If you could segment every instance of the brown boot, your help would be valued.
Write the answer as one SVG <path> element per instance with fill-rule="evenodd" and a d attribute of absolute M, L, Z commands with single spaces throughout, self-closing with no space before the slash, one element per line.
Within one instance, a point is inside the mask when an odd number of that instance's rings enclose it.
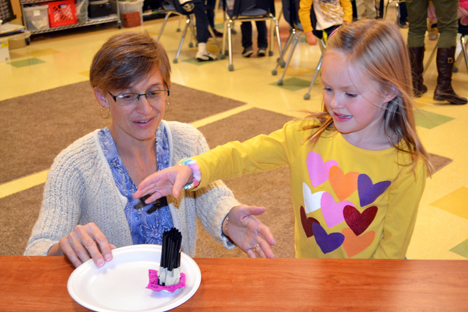
<path fill-rule="evenodd" d="M 447 101 L 451 103 L 449 104 L 454 104 L 458 105 L 467 104 L 467 99 L 459 96 L 455 93 L 452 87 L 451 82 L 454 60 L 455 51 L 456 47 L 450 48 L 438 48 L 437 55 L 437 67 L 438 73 L 437 86 L 434 93 L 434 100 L 441 101 Z"/>
<path fill-rule="evenodd" d="M 411 67 L 412 75 L 413 88 L 414 96 L 418 98 L 423 94 L 427 92 L 427 87 L 423 83 L 423 71 L 424 69 L 423 64 L 425 48 L 423 47 L 419 47 L 415 48 L 408 48 Z"/>

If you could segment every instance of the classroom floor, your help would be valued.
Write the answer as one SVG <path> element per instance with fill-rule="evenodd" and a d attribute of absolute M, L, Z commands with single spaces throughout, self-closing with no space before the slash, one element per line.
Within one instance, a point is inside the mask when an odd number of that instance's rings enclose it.
<path fill-rule="evenodd" d="M 428 179 L 426 189 L 422 199 L 416 227 L 408 253 L 409 259 L 468 259 L 468 166 L 466 160 L 468 153 L 468 105 L 461 106 L 449 105 L 433 101 L 432 96 L 437 76 L 434 60 L 423 77 L 430 91 L 416 101 L 420 111 L 418 115 L 418 131 L 429 152 L 454 160 Z M 178 63 L 172 65 L 172 81 L 178 84 L 245 102 L 245 106 L 196 122 L 198 127 L 254 107 L 299 117 L 298 109 L 320 110 L 323 90 L 318 82 L 312 89 L 309 100 L 303 100 L 320 56 L 319 46 L 308 46 L 303 39 L 298 45 L 282 86 L 276 84 L 283 69 L 278 70 L 279 76 L 272 76 L 278 54 L 278 46 L 274 45 L 274 56 L 261 58 L 253 56 L 247 59 L 242 57 L 240 28 L 238 23 L 235 28 L 237 33 L 234 37 L 234 71 L 228 71 L 228 59 L 199 63 L 195 59 L 196 48 L 189 48 L 186 40 L 183 46 Z M 29 46 L 10 51 L 11 61 L 0 63 L 0 101 L 87 80 L 92 57 L 108 37 L 122 31 L 147 31 L 156 38 L 163 20 L 145 21 L 141 27 L 119 29 L 113 24 L 64 31 L 35 36 Z M 168 23 L 161 39 L 172 61 L 175 56 L 181 33 L 176 31 L 180 20 L 175 16 Z M 459 72 L 453 75 L 453 86 L 460 96 L 468 97 L 468 75 L 464 60 L 460 58 Z M 44 174 L 33 175 L 0 186 L 0 196 L 3 188 L 10 187 L 24 188 L 42 183 L 46 179 Z M 283 19 L 281 25 L 281 38 L 285 42 L 290 30 Z M 435 45 L 434 41 L 426 40 L 427 58 Z M 214 53 L 219 51 L 212 38 L 208 43 L 208 49 Z M 217 28 L 222 31 L 221 11 L 216 18 Z M 388 18 L 394 19 L 394 8 L 390 7 Z M 408 29 L 402 29 L 402 33 L 405 37 Z M 257 36 L 254 30 L 254 43 Z"/>

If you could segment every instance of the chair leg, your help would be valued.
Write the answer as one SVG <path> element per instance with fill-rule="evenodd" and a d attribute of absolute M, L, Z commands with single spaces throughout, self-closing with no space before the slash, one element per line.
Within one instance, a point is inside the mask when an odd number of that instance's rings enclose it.
<path fill-rule="evenodd" d="M 228 67 L 229 71 L 233 71 L 234 69 L 233 62 L 233 58 L 232 43 L 231 22 L 229 22 L 227 26 L 228 40 L 229 61 L 229 65 Z"/>
<path fill-rule="evenodd" d="M 183 31 L 181 39 L 177 52 L 175 59 L 173 61 L 174 63 L 178 63 L 178 57 L 179 57 L 182 46 L 187 32 L 187 30 L 191 23 L 191 19 L 189 18 L 186 19 L 186 24 Z"/>
<path fill-rule="evenodd" d="M 387 4 L 385 8 L 384 14 L 383 15 L 383 19 L 386 19 L 386 17 L 389 6 L 393 1 L 394 0 L 388 0 Z M 382 1 L 384 0 L 380 0 Z"/>
<path fill-rule="evenodd" d="M 282 50 L 279 58 L 278 59 L 277 64 L 275 68 L 272 72 L 272 75 L 277 75 L 277 70 L 284 62 L 284 56 L 290 45 L 292 41 L 296 34 L 296 29 L 292 27 L 291 32 L 288 38 L 285 46 Z"/>
<path fill-rule="evenodd" d="M 465 41 L 465 35 L 461 35 L 460 41 L 462 48 L 463 53 L 465 60 L 466 66 L 467 72 L 468 70 L 468 63 L 467 46 L 468 42 Z"/>
<path fill-rule="evenodd" d="M 225 20 L 223 27 L 223 31 L 222 46 L 221 55 L 221 59 L 225 59 L 224 58 L 226 54 L 226 40 L 228 40 L 227 29 L 227 24 L 228 24 Z"/>
<path fill-rule="evenodd" d="M 186 18 L 189 18 L 191 22 L 190 25 L 190 29 L 191 33 L 189 45 L 187 45 L 191 48 L 195 47 L 194 46 L 193 42 L 195 38 L 196 44 L 197 45 L 198 45 L 198 41 L 196 35 L 196 22 L 193 14 Z"/>
<path fill-rule="evenodd" d="M 311 90 L 315 83 L 317 77 L 319 73 L 320 73 L 324 55 L 325 45 L 326 47 L 324 40 L 322 39 L 320 39 L 319 44 L 319 46 L 321 50 L 321 56 L 319 62 L 315 71 L 314 74 L 313 78 L 309 87 L 308 92 L 304 95 L 304 99 L 307 100 L 311 99 L 310 98 L 310 94 Z"/>
<path fill-rule="evenodd" d="M 321 67 L 323 59 L 323 53 L 322 55 L 317 66 L 316 71 L 315 69 L 314 75 L 308 90 L 304 97 L 305 100 L 309 100 L 310 98 L 310 94 L 311 90 L 314 85 L 316 79 L 321 69 Z"/>
<path fill-rule="evenodd" d="M 157 38 L 157 41 L 159 41 L 164 29 L 168 19 L 172 13 L 173 12 L 168 12 L 166 15 L 160 30 Z"/>
<path fill-rule="evenodd" d="M 178 25 L 178 29 L 177 27 L 176 32 L 180 32 L 181 31 L 180 26 L 182 18 L 182 15 L 179 15 Z"/>
<path fill-rule="evenodd" d="M 436 54 L 437 48 L 437 42 L 435 46 L 435 47 L 431 53 L 431 54 L 425 66 L 424 65 L 423 76 L 424 74 L 428 68 L 430 64 L 434 58 Z"/>
<path fill-rule="evenodd" d="M 289 53 L 287 61 L 281 77 L 277 82 L 277 85 L 283 85 L 283 80 L 286 72 L 291 60 L 296 47 L 298 42 L 301 35 L 301 33 L 297 34 L 296 34 L 293 40 L 293 41 L 290 53 Z"/>
<path fill-rule="evenodd" d="M 273 55 L 272 47 L 273 45 L 274 36 L 274 32 L 273 25 L 274 20 L 273 17 L 270 21 L 270 36 L 268 54 L 269 56 Z"/>
<path fill-rule="evenodd" d="M 276 35 L 278 43 L 279 54 L 281 55 L 282 53 L 282 44 L 280 34 L 279 28 L 279 24 L 278 20 L 275 19 L 275 25 Z"/>
<path fill-rule="evenodd" d="M 216 45 L 218 46 L 218 50 L 222 50 L 221 49 L 220 45 L 217 39 L 211 26 L 209 24 L 208 29 L 211 35 L 214 40 Z"/>

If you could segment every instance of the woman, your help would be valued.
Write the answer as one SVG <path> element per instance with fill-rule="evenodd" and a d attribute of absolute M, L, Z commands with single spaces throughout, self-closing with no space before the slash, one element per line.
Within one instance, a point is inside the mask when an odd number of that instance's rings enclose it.
<path fill-rule="evenodd" d="M 197 216 L 209 234 L 227 248 L 234 248 L 235 243 L 251 257 L 257 257 L 252 246 L 258 241 L 269 246 L 274 244 L 274 240 L 268 228 L 253 216 L 263 213 L 264 208 L 239 205 L 228 188 L 219 180 L 194 194 L 188 193 L 177 199 L 168 197 L 147 206 L 142 200 L 132 198 L 138 184 L 148 175 L 176 164 L 182 159 L 209 150 L 202 134 L 191 125 L 174 122 L 162 121 L 170 90 L 170 64 L 166 53 L 160 44 L 146 34 L 125 32 L 111 37 L 95 55 L 90 71 L 90 80 L 97 100 L 102 107 L 100 115 L 104 118 L 111 116 L 112 122 L 109 128 L 97 130 L 79 139 L 59 154 L 55 160 L 47 179 L 41 211 L 24 255 L 66 255 L 76 267 L 91 258 L 99 267 L 112 259 L 112 249 L 123 246 L 146 243 L 161 244 L 163 232 L 176 226 L 183 235 L 182 250 L 191 256 L 195 255 L 196 221 Z M 262 257 L 274 257 L 269 247 L 257 253 Z"/>

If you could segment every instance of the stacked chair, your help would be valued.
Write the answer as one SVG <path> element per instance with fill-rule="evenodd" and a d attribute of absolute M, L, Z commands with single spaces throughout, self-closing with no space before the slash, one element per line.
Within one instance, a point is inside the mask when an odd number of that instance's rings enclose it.
<path fill-rule="evenodd" d="M 296 47 L 299 40 L 304 34 L 303 29 L 298 16 L 299 6 L 300 0 L 282 0 L 283 8 L 283 15 L 285 19 L 291 26 L 290 35 L 284 48 L 278 60 L 278 62 L 275 68 L 272 72 L 273 75 L 277 75 L 278 66 L 284 66 L 284 69 L 280 79 L 277 82 L 278 85 L 283 85 L 283 80 L 290 62 L 294 53 Z M 312 27 L 314 28 L 313 33 L 318 39 L 318 43 L 322 53 L 318 64 L 315 71 L 308 92 L 303 96 L 306 100 L 310 99 L 310 92 L 315 83 L 317 77 L 320 71 L 323 59 L 323 52 L 325 48 L 325 42 L 322 31 L 315 30 L 316 24 L 316 18 L 312 7 L 312 12 L 311 17 Z M 290 48 L 285 66 L 284 63 L 284 57 L 289 48 Z"/>
<path fill-rule="evenodd" d="M 229 64 L 228 68 L 230 72 L 234 70 L 233 62 L 232 39 L 232 34 L 234 23 L 239 22 L 270 20 L 271 21 L 269 46 L 268 56 L 273 56 L 272 45 L 274 40 L 273 27 L 273 22 L 275 30 L 280 54 L 282 47 L 279 30 L 279 25 L 278 21 L 275 17 L 274 0 L 234 0 L 232 7 L 227 0 L 223 0 L 224 16 L 224 31 L 222 52 L 220 57 L 224 58 L 226 54 L 226 40 L 228 45 Z"/>

